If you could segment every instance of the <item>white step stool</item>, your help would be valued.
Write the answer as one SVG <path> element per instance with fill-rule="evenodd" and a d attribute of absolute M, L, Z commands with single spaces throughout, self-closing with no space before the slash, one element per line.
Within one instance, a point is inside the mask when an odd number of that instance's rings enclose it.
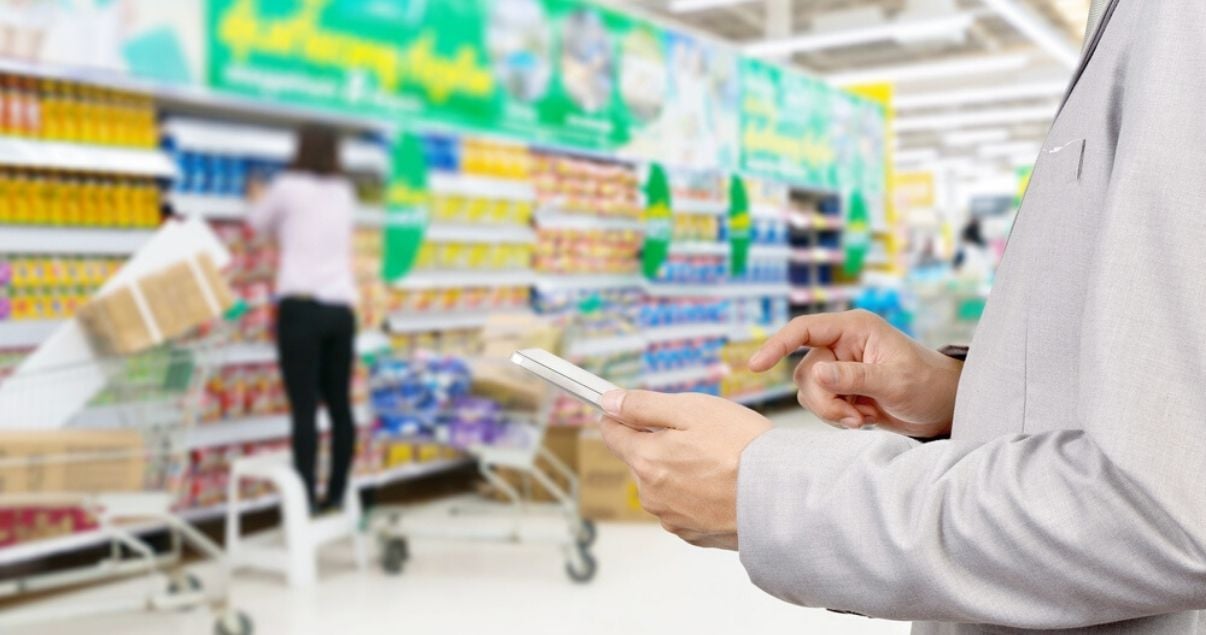
<path fill-rule="evenodd" d="M 233 462 L 228 487 L 226 526 L 226 548 L 230 571 L 245 567 L 283 573 L 291 587 L 312 586 L 317 580 L 318 549 L 323 545 L 342 538 L 351 538 L 357 566 L 363 570 L 367 565 L 367 541 L 360 529 L 361 508 L 357 489 L 350 483 L 345 494 L 342 512 L 311 518 L 303 481 L 294 469 L 290 451 L 263 454 L 237 459 Z M 240 482 L 245 479 L 271 481 L 279 495 L 284 538 L 283 546 L 253 543 L 240 535 L 240 519 L 239 504 Z"/>

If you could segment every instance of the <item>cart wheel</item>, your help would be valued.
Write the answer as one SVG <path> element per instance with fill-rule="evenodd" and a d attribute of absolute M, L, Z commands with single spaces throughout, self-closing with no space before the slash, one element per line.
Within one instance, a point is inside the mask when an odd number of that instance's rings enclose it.
<path fill-rule="evenodd" d="M 407 540 L 404 538 L 391 538 L 384 544 L 384 552 L 382 558 L 382 565 L 385 572 L 392 575 L 396 575 L 401 573 L 405 563 L 409 558 L 409 549 Z"/>
<path fill-rule="evenodd" d="M 576 557 L 571 557 L 566 564 L 566 572 L 569 578 L 576 583 L 583 584 L 590 582 L 594 577 L 597 572 L 597 563 L 595 559 L 588 549 L 582 545 L 578 545 Z"/>
<path fill-rule="evenodd" d="M 251 635 L 254 631 L 253 622 L 247 614 L 241 611 L 233 612 L 216 619 L 214 630 L 215 635 Z"/>
<path fill-rule="evenodd" d="M 594 521 L 583 519 L 579 524 L 576 539 L 581 548 L 591 547 L 595 542 L 597 538 L 597 527 Z"/>
<path fill-rule="evenodd" d="M 197 576 L 191 573 L 188 573 L 181 577 L 176 577 L 171 580 L 168 585 L 167 591 L 169 595 L 175 595 L 188 592 L 199 592 L 202 588 L 202 582 Z"/>

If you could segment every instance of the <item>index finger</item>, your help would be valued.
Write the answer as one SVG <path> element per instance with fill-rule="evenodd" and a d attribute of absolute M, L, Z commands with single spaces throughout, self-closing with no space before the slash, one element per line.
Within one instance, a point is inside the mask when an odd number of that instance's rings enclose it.
<path fill-rule="evenodd" d="M 768 370 L 802 346 L 831 347 L 839 340 L 843 331 L 841 314 L 817 314 L 796 317 L 768 339 L 758 351 L 749 359 L 749 368 L 756 373 Z"/>

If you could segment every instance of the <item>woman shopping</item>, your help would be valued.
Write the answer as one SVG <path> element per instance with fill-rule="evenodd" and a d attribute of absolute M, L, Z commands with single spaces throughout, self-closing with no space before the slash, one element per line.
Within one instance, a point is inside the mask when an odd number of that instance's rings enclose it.
<path fill-rule="evenodd" d="M 336 131 L 318 126 L 302 129 L 293 162 L 268 185 L 252 181 L 247 192 L 252 203 L 249 220 L 254 229 L 275 238 L 281 251 L 275 289 L 279 300 L 276 332 L 279 361 L 291 412 L 293 460 L 306 488 L 311 509 L 320 512 L 342 504 L 354 451 L 355 429 L 350 400 L 350 384 L 354 352 L 356 290 L 352 265 L 352 232 L 356 197 L 352 182 L 340 172 L 339 141 Z M 317 438 L 316 411 L 320 399 L 325 405 L 332 423 L 331 472 L 323 501 L 317 502 L 315 476 Z"/>

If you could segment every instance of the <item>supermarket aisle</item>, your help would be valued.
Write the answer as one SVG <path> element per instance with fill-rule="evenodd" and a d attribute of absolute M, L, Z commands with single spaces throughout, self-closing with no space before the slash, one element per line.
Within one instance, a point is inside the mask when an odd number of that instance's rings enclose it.
<path fill-rule="evenodd" d="M 291 591 L 274 578 L 242 573 L 236 582 L 237 603 L 254 615 L 258 633 L 284 634 L 501 632 L 598 634 L 733 633 L 827 633 L 856 635 L 907 632 L 907 625 L 797 608 L 773 599 L 751 586 L 734 553 L 694 549 L 651 524 L 604 524 L 596 549 L 601 564 L 598 578 L 588 586 L 575 586 L 563 576 L 561 555 L 548 547 L 487 545 L 425 541 L 412 543 L 413 558 L 401 577 L 388 577 L 375 567 L 361 574 L 352 569 L 350 551 L 336 545 L 328 551 L 320 584 L 311 590 Z M 21 631 L 13 635 L 67 635 L 87 626 L 89 632 L 118 632 L 134 635 L 166 633 L 201 634 L 212 632 L 209 616 L 198 612 L 175 615 L 139 615 L 101 618 Z M 817 425 L 798 411 L 775 418 L 786 425 Z M 111 587 L 93 595 L 115 592 Z"/>

